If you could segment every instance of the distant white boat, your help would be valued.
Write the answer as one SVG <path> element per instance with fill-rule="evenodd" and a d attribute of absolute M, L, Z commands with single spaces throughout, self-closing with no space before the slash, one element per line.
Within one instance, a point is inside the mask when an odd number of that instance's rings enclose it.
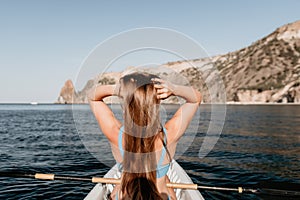
<path fill-rule="evenodd" d="M 39 103 L 37 102 L 30 102 L 31 105 L 37 105 Z"/>

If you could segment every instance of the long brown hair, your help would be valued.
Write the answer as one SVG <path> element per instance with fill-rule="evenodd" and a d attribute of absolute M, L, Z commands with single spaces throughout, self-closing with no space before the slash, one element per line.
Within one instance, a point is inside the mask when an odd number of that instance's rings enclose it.
<path fill-rule="evenodd" d="M 155 149 L 155 142 L 159 137 L 163 143 L 162 127 L 160 122 L 159 105 L 160 101 L 157 98 L 157 94 L 152 81 L 153 78 L 159 78 L 156 76 L 151 74 L 141 73 L 134 73 L 132 74 L 126 75 L 120 79 L 120 95 L 123 99 L 124 125 L 124 146 L 123 169 L 121 185 L 121 190 L 122 194 L 125 194 L 125 199 L 147 200 L 162 199 L 162 198 L 156 186 L 156 169 L 157 165 Z"/>

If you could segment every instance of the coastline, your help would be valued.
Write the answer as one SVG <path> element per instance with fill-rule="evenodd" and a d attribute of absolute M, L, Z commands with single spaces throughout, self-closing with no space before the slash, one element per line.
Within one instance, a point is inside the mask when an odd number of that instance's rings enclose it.
<path fill-rule="evenodd" d="M 269 102 L 271 103 L 267 102 L 269 103 L 259 102 L 226 102 L 226 105 L 300 105 L 300 101 L 299 103 L 275 103 Z"/>

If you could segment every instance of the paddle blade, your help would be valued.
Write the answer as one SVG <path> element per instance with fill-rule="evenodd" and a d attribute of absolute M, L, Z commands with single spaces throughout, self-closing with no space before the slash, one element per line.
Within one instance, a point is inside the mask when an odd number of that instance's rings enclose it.
<path fill-rule="evenodd" d="M 278 182 L 261 182 L 258 190 L 257 193 L 261 195 L 266 195 L 270 196 L 270 195 L 274 196 L 289 197 L 297 199 L 300 199 L 300 184 L 296 183 Z"/>

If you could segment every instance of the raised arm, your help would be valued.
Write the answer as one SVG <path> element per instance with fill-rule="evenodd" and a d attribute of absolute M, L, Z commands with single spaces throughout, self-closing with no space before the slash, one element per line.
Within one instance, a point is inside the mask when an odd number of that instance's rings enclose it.
<path fill-rule="evenodd" d="M 88 97 L 91 109 L 97 120 L 100 127 L 102 131 L 111 142 L 116 143 L 117 143 L 118 132 L 121 125 L 120 121 L 117 120 L 114 115 L 112 111 L 103 101 L 104 98 L 110 96 L 116 95 L 116 89 L 117 91 L 116 85 L 102 85 L 94 87 L 88 92 Z"/>
<path fill-rule="evenodd" d="M 170 139 L 174 141 L 178 141 L 183 134 L 187 128 L 198 108 L 201 102 L 202 98 L 201 93 L 192 87 L 190 86 L 186 86 L 176 85 L 161 79 L 153 79 L 157 84 L 154 85 L 157 90 L 159 100 L 160 99 L 164 99 L 172 95 L 181 97 L 187 101 L 178 109 L 174 115 L 165 125 L 166 129 L 173 134 Z"/>

